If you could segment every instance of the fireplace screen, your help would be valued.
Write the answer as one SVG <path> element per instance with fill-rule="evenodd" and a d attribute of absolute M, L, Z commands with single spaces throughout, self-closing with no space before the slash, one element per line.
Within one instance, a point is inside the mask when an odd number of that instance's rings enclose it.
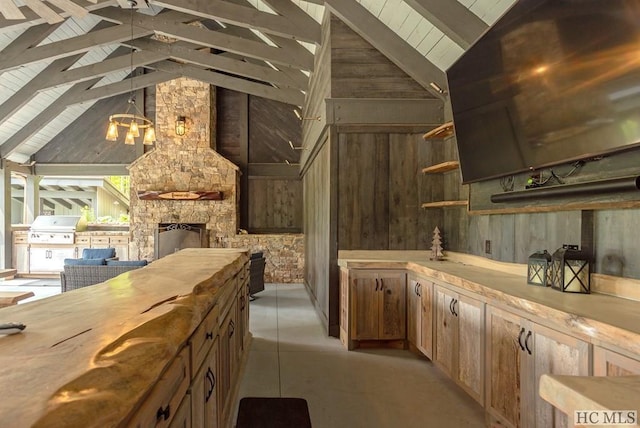
<path fill-rule="evenodd" d="M 204 248 L 208 247 L 206 228 L 204 224 L 188 224 L 174 223 L 172 224 L 160 224 L 155 232 L 155 247 L 154 258 L 157 259 L 173 253 L 185 248 Z"/>

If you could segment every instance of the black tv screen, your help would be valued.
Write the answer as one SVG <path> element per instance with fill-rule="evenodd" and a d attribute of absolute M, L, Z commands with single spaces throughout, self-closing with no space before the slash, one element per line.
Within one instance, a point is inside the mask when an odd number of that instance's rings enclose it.
<path fill-rule="evenodd" d="M 467 183 L 505 176 L 528 170 L 535 170 L 627 149 L 640 144 L 640 0 L 520 0 L 449 69 L 447 75 L 463 181 Z"/>

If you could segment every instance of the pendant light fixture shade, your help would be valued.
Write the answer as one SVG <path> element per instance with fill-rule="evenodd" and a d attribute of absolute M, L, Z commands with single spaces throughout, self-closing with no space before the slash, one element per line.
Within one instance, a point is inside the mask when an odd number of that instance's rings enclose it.
<path fill-rule="evenodd" d="M 148 145 L 153 144 L 156 140 L 153 121 L 145 117 L 143 113 L 138 107 L 135 102 L 133 83 L 134 70 L 133 61 L 134 48 L 131 48 L 131 67 L 129 77 L 131 83 L 130 94 L 126 111 L 124 113 L 114 114 L 109 117 L 109 124 L 105 138 L 109 141 L 117 141 L 119 134 L 118 127 L 126 128 L 125 144 L 130 145 L 135 145 L 135 138 L 139 137 L 142 129 L 144 133 L 143 143 Z M 128 0 L 130 6 L 131 16 L 131 47 L 133 44 L 133 36 L 134 8 L 138 3 L 133 0 Z"/>

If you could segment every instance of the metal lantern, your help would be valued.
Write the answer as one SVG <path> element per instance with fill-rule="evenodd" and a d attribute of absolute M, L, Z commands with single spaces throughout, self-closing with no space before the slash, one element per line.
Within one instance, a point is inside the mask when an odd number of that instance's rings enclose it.
<path fill-rule="evenodd" d="M 540 286 L 548 286 L 548 272 L 551 261 L 551 255 L 545 250 L 542 252 L 537 252 L 529 256 L 528 260 L 527 281 L 528 284 Z"/>
<path fill-rule="evenodd" d="M 552 257 L 551 266 L 551 287 L 564 292 L 581 293 L 590 293 L 590 255 L 586 252 L 579 250 L 577 245 L 566 245 L 555 251 Z"/>

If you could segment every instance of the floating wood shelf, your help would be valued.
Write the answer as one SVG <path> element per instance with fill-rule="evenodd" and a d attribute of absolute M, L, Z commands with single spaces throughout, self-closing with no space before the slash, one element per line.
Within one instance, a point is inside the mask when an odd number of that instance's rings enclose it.
<path fill-rule="evenodd" d="M 424 174 L 431 174 L 442 173 L 458 169 L 459 165 L 459 161 L 449 161 L 437 164 L 421 169 Z"/>
<path fill-rule="evenodd" d="M 423 135 L 424 140 L 436 139 L 440 139 L 448 137 L 453 135 L 454 131 L 453 126 L 453 122 L 447 122 L 440 126 L 431 130 Z"/>
<path fill-rule="evenodd" d="M 446 208 L 451 207 L 468 206 L 468 200 L 449 200 L 447 201 L 441 201 L 425 203 L 422 204 L 421 207 L 426 209 L 433 208 Z"/>

